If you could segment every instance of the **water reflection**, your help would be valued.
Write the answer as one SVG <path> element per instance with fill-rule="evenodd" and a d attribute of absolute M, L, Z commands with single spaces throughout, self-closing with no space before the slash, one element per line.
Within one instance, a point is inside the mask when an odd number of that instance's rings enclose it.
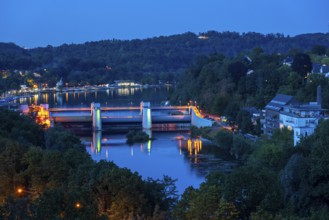
<path fill-rule="evenodd" d="M 93 144 L 89 142 L 90 138 L 83 138 L 87 150 L 91 155 L 93 159 L 97 161 L 102 160 L 112 161 L 120 167 L 126 167 L 134 172 L 136 171 L 145 178 L 149 177 L 154 178 L 162 178 L 164 174 L 170 176 L 174 179 L 178 179 L 177 186 L 181 194 L 186 187 L 191 185 L 197 188 L 201 182 L 204 181 L 205 177 L 209 172 L 216 171 L 230 172 L 236 165 L 235 161 L 230 161 L 224 158 L 223 155 L 216 146 L 213 146 L 198 139 L 189 139 L 187 134 L 174 132 L 170 133 L 162 132 L 158 133 L 154 132 L 151 134 L 154 140 L 139 144 L 135 144 L 130 146 L 126 143 L 126 138 L 124 134 L 105 135 L 101 136 L 96 134 L 92 137 L 96 140 L 92 140 Z"/>
<path fill-rule="evenodd" d="M 143 143 L 140 144 L 140 152 L 144 152 L 148 155 L 150 156 L 151 154 L 152 144 L 152 140 L 148 140 L 147 142 Z"/>
<path fill-rule="evenodd" d="M 199 162 L 198 158 L 198 154 L 201 153 L 202 147 L 202 140 L 198 139 L 193 139 L 195 140 L 188 139 L 187 142 L 189 155 L 191 159 L 194 158 L 193 162 L 194 164 L 198 164 Z"/>
<path fill-rule="evenodd" d="M 102 131 L 94 131 L 92 134 L 92 140 L 90 141 L 91 153 L 94 154 L 101 154 L 102 150 L 102 146 L 106 146 L 106 151 L 108 151 L 108 147 L 122 145 L 126 145 L 124 137 L 119 138 L 121 139 L 109 138 L 102 138 Z M 199 163 L 198 156 L 200 154 L 202 154 L 202 140 L 198 139 L 183 139 L 177 140 L 179 150 L 178 154 L 183 155 L 184 150 L 188 152 L 188 157 L 195 164 Z M 139 143 L 140 152 L 145 153 L 150 156 L 152 148 L 152 131 L 149 129 L 143 129 L 148 134 L 151 139 L 144 143 Z M 135 145 L 130 145 L 130 154 L 133 158 L 134 152 Z M 84 143 L 88 143 L 88 141 L 84 141 Z"/>
<path fill-rule="evenodd" d="M 91 151 L 96 154 L 99 154 L 101 152 L 102 140 L 102 132 L 100 131 L 93 131 L 92 138 L 91 147 Z"/>
<path fill-rule="evenodd" d="M 34 100 L 34 104 L 37 105 L 38 103 L 39 96 L 40 95 L 36 94 L 33 96 Z"/>
<path fill-rule="evenodd" d="M 198 139 L 193 140 L 189 139 L 187 141 L 189 155 L 193 155 L 193 152 L 197 157 L 198 153 L 202 150 L 202 140 Z"/>
<path fill-rule="evenodd" d="M 120 158 L 129 156 L 130 157 L 135 157 L 139 158 L 141 154 L 151 156 L 152 151 L 156 148 L 154 157 L 156 158 L 164 152 L 159 152 L 165 149 L 165 153 L 169 153 L 175 157 L 183 157 L 190 165 L 192 170 L 195 170 L 199 175 L 204 176 L 211 171 L 217 170 L 221 170 L 224 172 L 229 172 L 236 164 L 231 161 L 227 163 L 219 149 L 217 147 L 210 144 L 203 146 L 203 141 L 200 139 L 188 139 L 190 138 L 177 139 L 177 137 L 172 137 L 168 140 L 161 138 L 162 134 L 157 133 L 154 141 L 150 140 L 144 143 L 142 143 L 131 145 L 126 144 L 126 139 L 124 135 L 107 135 L 103 138 L 100 130 L 97 132 L 93 132 L 92 139 L 88 145 L 88 138 L 83 139 L 86 146 L 90 146 L 90 153 L 96 160 L 101 159 L 111 160 L 115 161 L 119 159 L 113 156 L 113 152 L 121 152 L 124 154 L 120 154 Z M 149 136 L 152 137 L 152 133 L 149 129 Z M 125 153 L 126 147 L 130 150 Z M 222 166 L 224 162 L 228 166 Z M 167 144 L 162 145 L 164 141 Z M 175 142 L 171 142 L 174 138 Z"/>
<path fill-rule="evenodd" d="M 42 98 L 46 101 L 44 102 L 48 103 L 48 98 L 49 94 L 48 93 L 44 93 L 42 96 Z"/>
<path fill-rule="evenodd" d="M 62 95 L 64 95 L 60 92 L 56 92 L 55 100 L 54 100 L 56 104 L 62 106 L 63 104 L 63 99 Z"/>
<path fill-rule="evenodd" d="M 117 106 L 138 105 L 142 101 L 150 101 L 154 105 L 159 105 L 162 101 L 166 99 L 168 92 L 167 88 L 162 88 L 154 90 L 153 88 L 146 89 L 142 89 L 137 87 L 138 88 L 123 88 L 100 90 L 74 90 L 70 91 L 42 93 L 36 94 L 31 95 L 29 99 L 18 99 L 16 102 L 20 104 L 27 104 L 29 105 L 33 104 L 37 105 L 42 104 L 49 104 L 50 107 L 70 106 L 74 107 L 83 105 L 83 107 L 89 107 L 91 102 L 99 102 L 103 106 Z"/>
<path fill-rule="evenodd" d="M 150 138 L 147 142 L 147 151 L 148 155 L 151 155 L 152 141 L 152 130 L 150 129 L 143 129 L 143 130 L 149 137 Z"/>

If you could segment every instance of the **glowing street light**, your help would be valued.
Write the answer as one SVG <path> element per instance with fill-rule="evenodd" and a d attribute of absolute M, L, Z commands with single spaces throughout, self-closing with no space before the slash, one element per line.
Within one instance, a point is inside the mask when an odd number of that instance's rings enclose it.
<path fill-rule="evenodd" d="M 17 191 L 18 194 L 21 194 L 25 191 L 21 188 L 18 188 Z"/>
<path fill-rule="evenodd" d="M 23 195 L 25 193 L 27 193 L 33 196 L 40 196 L 40 193 L 36 191 L 32 191 L 26 190 L 21 187 L 20 187 L 18 188 L 17 188 L 16 192 L 18 193 L 16 194 Z"/>
<path fill-rule="evenodd" d="M 81 205 L 78 201 L 75 205 L 75 208 L 79 209 L 80 207 L 81 209 Z"/>

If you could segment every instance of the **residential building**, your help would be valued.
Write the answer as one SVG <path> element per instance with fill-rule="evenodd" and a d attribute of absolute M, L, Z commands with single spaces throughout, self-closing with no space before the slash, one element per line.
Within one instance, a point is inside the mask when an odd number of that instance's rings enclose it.
<path fill-rule="evenodd" d="M 313 134 L 315 129 L 317 126 L 321 118 L 324 118 L 324 113 L 321 105 L 316 102 L 310 102 L 312 103 L 297 105 L 293 105 L 285 106 L 280 113 L 279 118 L 280 124 L 280 128 L 287 127 L 288 129 L 293 131 L 294 139 L 294 146 L 297 145 L 301 138 Z"/>
<path fill-rule="evenodd" d="M 284 107 L 285 106 L 292 103 L 296 103 L 296 101 L 293 96 L 278 94 L 266 105 L 265 110 L 265 116 L 264 120 L 263 129 L 264 134 L 269 135 L 267 136 L 272 136 L 274 130 L 279 128 L 280 126 L 279 119 L 280 111 L 282 111 Z"/>
<path fill-rule="evenodd" d="M 283 60 L 283 65 L 291 66 L 294 60 L 293 57 L 289 57 L 291 56 L 287 57 Z"/>
<path fill-rule="evenodd" d="M 304 104 L 299 103 L 291 96 L 279 94 L 274 97 L 271 102 L 266 105 L 265 110 L 265 116 L 263 126 L 264 135 L 265 134 L 269 135 L 267 136 L 272 136 L 274 130 L 280 128 L 287 127 L 288 129 L 293 131 L 294 137 L 294 146 L 300 142 L 301 138 L 310 135 L 314 133 L 314 131 L 318 124 L 320 119 L 325 118 L 324 109 L 320 106 L 322 105 L 321 88 L 322 87 L 318 86 L 317 91 L 317 98 L 316 102 L 312 102 Z"/>
<path fill-rule="evenodd" d="M 312 63 L 313 68 L 312 71 L 313 74 L 321 74 L 327 77 L 329 77 L 329 65 L 322 64 L 316 63 Z"/>

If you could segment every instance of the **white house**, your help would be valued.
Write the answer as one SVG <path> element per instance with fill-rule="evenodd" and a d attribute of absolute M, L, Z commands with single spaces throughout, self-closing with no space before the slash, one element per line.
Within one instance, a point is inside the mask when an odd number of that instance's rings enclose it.
<path fill-rule="evenodd" d="M 320 119 L 324 117 L 323 110 L 321 107 L 320 103 L 316 102 L 312 102 L 308 104 L 296 105 L 285 106 L 281 112 L 279 116 L 280 124 L 280 128 L 287 127 L 288 129 L 293 131 L 294 135 L 294 146 L 297 145 L 301 138 L 313 134 L 315 129 L 317 126 Z"/>

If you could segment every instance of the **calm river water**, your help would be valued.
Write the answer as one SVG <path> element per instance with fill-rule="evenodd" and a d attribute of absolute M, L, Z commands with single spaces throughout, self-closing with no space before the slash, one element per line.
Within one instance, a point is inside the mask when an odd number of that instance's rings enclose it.
<path fill-rule="evenodd" d="M 183 193 L 184 189 L 189 186 L 197 187 L 205 180 L 205 176 L 210 172 L 216 170 L 220 170 L 226 172 L 231 170 L 236 163 L 225 160 L 218 148 L 200 140 L 189 140 L 189 135 L 185 132 L 153 132 L 152 136 L 154 140 L 141 144 L 135 144 L 131 146 L 125 143 L 126 138 L 124 134 L 100 134 L 102 142 L 99 149 L 95 148 L 95 135 L 91 134 L 80 138 L 95 161 L 103 160 L 112 161 L 120 167 L 124 167 L 137 172 L 144 178 L 160 179 L 165 175 L 169 176 L 177 180 L 176 184 L 179 194 Z M 86 91 L 62 93 L 41 93 L 28 98 L 19 100 L 20 104 L 39 104 L 48 103 L 50 107 L 89 107 L 91 102 L 99 102 L 103 106 L 139 106 L 141 101 L 150 101 L 152 105 L 157 105 L 166 100 L 170 92 L 170 88 L 157 88 L 143 89 L 126 88 L 122 89 L 113 89 L 98 91 Z"/>

